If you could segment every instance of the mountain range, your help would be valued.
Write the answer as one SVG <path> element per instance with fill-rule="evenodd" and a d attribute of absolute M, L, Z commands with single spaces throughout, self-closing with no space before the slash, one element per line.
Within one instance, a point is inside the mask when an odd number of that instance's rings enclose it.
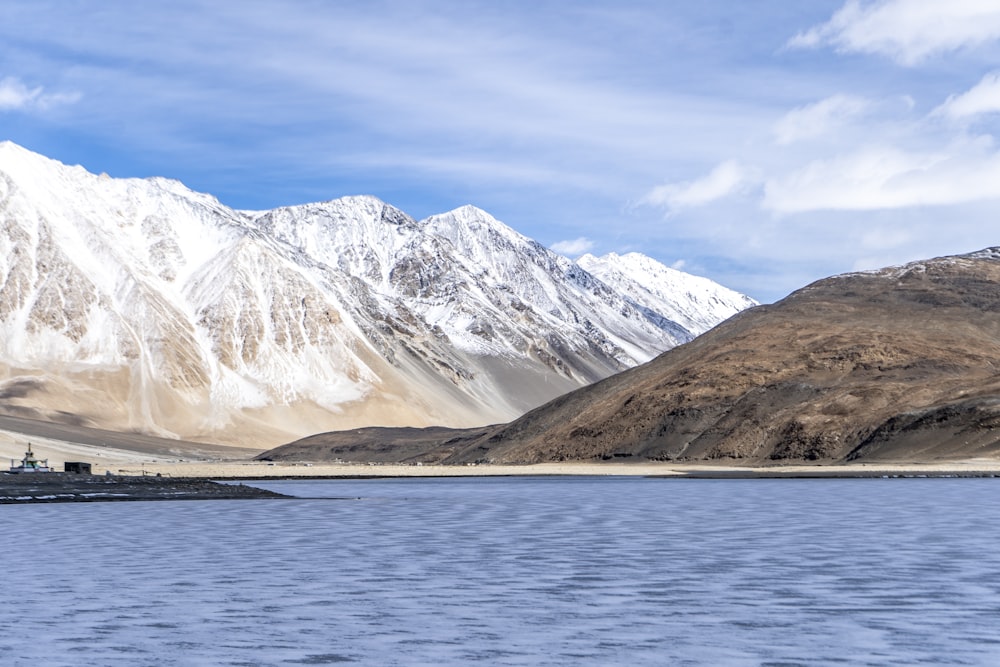
<path fill-rule="evenodd" d="M 575 460 L 706 462 L 728 465 L 768 465 L 784 463 L 923 462 L 1000 456 L 1000 247 L 964 255 L 944 257 L 869 272 L 845 274 L 818 281 L 776 303 L 746 310 L 692 341 L 667 351 L 649 362 L 589 386 L 567 393 L 507 424 L 463 431 L 370 429 L 317 435 L 261 455 L 266 459 L 521 463 Z"/>
<path fill-rule="evenodd" d="M 374 197 L 362 196 L 263 211 L 239 211 L 166 178 L 118 179 L 54 161 L 9 142 L 1 142 L 0 159 L 0 412 L 8 415 L 174 438 L 258 446 L 322 431 L 372 425 L 469 427 L 509 420 L 557 396 L 645 362 L 755 304 L 750 298 L 635 253 L 569 260 L 518 233 L 478 208 L 467 206 L 419 221 Z"/>

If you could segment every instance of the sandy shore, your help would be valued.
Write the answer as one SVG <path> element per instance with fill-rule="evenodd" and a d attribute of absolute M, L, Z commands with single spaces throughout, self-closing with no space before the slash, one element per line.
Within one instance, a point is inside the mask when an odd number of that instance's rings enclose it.
<path fill-rule="evenodd" d="M 245 479 L 287 477 L 346 478 L 355 477 L 428 477 L 537 475 L 638 476 L 680 476 L 721 478 L 744 477 L 829 477 L 936 476 L 1000 476 L 1000 459 L 971 459 L 966 461 L 835 465 L 746 467 L 740 466 L 641 462 L 637 463 L 553 463 L 530 465 L 482 465 L 460 466 L 369 464 L 319 464 L 252 461 L 252 457 L 262 451 L 147 438 L 139 440 L 124 433 L 113 444 L 104 438 L 91 443 L 66 441 L 62 433 L 51 433 L 52 437 L 0 429 L 0 457 L 19 461 L 30 439 L 35 455 L 61 472 L 66 461 L 90 462 L 94 474 L 146 476 L 222 479 Z M 6 460 L 0 458 L 0 469 L 6 469 Z"/>
<path fill-rule="evenodd" d="M 681 465 L 666 463 L 607 464 L 587 463 L 554 463 L 522 465 L 433 466 L 342 464 L 338 465 L 249 462 L 191 462 L 167 464 L 154 463 L 143 465 L 145 473 L 189 477 L 205 477 L 219 479 L 243 479 L 289 477 L 315 478 L 388 477 L 510 476 L 516 475 L 639 476 L 684 476 L 704 478 L 771 477 L 867 477 L 898 476 L 1000 476 L 1000 461 L 978 459 L 959 462 L 916 464 L 801 466 L 782 466 L 753 468 L 729 466 Z"/>

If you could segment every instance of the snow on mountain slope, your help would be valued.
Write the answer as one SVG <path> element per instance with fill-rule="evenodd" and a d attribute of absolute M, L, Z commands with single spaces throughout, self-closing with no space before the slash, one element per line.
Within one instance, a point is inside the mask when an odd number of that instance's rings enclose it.
<path fill-rule="evenodd" d="M 622 255 L 613 253 L 600 257 L 587 254 L 577 259 L 577 264 L 641 306 L 679 324 L 695 335 L 700 335 L 738 312 L 759 304 L 749 297 L 724 287 L 706 278 L 691 275 L 668 267 L 647 256 L 635 252 Z"/>
<path fill-rule="evenodd" d="M 268 445 L 318 431 L 369 425 L 474 425 L 509 419 L 557 395 L 646 360 L 730 314 L 718 285 L 631 258 L 603 280 L 471 206 L 419 221 L 377 199 L 363 196 L 259 212 L 237 211 L 168 179 L 114 179 L 63 165 L 5 141 L 0 146 L 0 374 L 1 410 L 22 415 L 195 439 Z M 680 305 L 670 299 L 675 284 L 684 289 Z"/>

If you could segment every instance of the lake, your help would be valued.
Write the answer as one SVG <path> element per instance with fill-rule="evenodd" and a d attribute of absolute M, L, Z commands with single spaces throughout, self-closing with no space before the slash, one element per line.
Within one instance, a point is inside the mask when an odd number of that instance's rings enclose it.
<path fill-rule="evenodd" d="M 685 480 L 681 479 L 512 477 L 496 478 L 268 481 L 254 484 L 297 496 L 291 500 L 88 503 L 0 506 L 3 532 L 0 661 L 5 666 L 280 665 L 581 665 L 588 666 L 999 665 L 1000 656 L 1000 479 Z"/>

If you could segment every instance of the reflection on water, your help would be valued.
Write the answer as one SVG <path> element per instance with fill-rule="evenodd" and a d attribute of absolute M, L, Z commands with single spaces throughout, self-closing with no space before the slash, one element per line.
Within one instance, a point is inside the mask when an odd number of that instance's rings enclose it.
<path fill-rule="evenodd" d="M 261 482 L 262 486 L 300 496 L 297 500 L 69 504 L 0 507 L 0 526 L 4 533 L 0 652 L 2 664 L 29 667 L 56 665 L 469 665 L 1000 665 L 1000 481 L 985 479 L 868 480 L 696 480 L 617 478 L 474 478 L 462 479 Z"/>

